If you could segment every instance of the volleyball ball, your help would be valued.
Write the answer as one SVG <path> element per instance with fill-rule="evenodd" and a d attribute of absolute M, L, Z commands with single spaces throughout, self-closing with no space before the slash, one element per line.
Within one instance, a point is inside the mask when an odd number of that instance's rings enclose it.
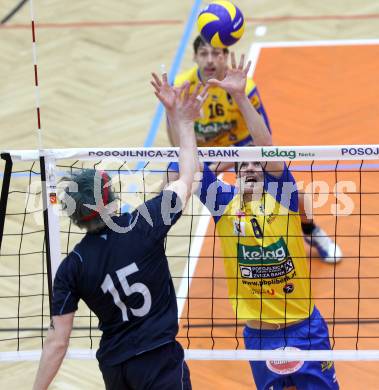
<path fill-rule="evenodd" d="M 199 32 L 203 39 L 212 46 L 218 48 L 224 48 L 233 45 L 242 37 L 245 28 L 245 24 L 243 16 L 240 10 L 235 5 L 228 1 L 214 1 L 201 11 L 197 20 L 197 24 Z"/>

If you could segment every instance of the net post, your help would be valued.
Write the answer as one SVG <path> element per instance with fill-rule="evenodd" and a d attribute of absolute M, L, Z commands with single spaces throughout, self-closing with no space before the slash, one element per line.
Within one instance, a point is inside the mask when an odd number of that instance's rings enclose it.
<path fill-rule="evenodd" d="M 0 157 L 5 161 L 5 166 L 2 186 L 0 200 L 0 254 L 1 252 L 1 248 L 5 221 L 7 204 L 9 191 L 11 175 L 13 164 L 12 158 L 9 153 L 1 153 Z"/>
<path fill-rule="evenodd" d="M 52 312 L 52 293 L 53 281 L 60 262 L 61 254 L 60 240 L 59 221 L 59 217 L 57 207 L 56 176 L 56 169 L 54 157 L 41 155 L 40 158 L 42 193 L 43 207 L 43 215 L 45 235 L 46 253 L 46 260 L 48 283 L 49 301 L 50 315 Z"/>

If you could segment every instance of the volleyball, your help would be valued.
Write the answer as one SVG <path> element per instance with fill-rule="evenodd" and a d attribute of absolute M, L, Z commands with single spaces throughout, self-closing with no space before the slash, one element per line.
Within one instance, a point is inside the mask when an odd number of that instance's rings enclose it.
<path fill-rule="evenodd" d="M 225 48 L 234 44 L 241 38 L 244 32 L 245 26 L 244 18 L 241 11 L 235 5 L 228 1 L 214 1 L 201 11 L 197 20 L 197 24 L 199 32 L 203 39 L 212 46 L 218 48 Z"/>

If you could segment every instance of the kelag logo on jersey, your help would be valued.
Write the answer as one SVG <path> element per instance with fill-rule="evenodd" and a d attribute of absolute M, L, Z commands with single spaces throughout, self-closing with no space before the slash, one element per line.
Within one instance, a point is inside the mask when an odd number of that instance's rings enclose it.
<path fill-rule="evenodd" d="M 266 247 L 258 246 L 249 246 L 238 243 L 237 246 L 237 250 L 239 265 L 242 278 L 254 279 L 261 278 L 267 279 L 270 278 L 275 278 L 287 275 L 294 270 L 294 266 L 284 239 L 282 237 L 276 242 Z"/>
<path fill-rule="evenodd" d="M 227 132 L 231 132 L 237 125 L 236 119 L 231 121 L 215 122 L 211 122 L 203 124 L 196 122 L 194 128 L 196 135 L 202 138 L 206 141 L 216 137 Z"/>
<path fill-rule="evenodd" d="M 240 262 L 249 265 L 257 265 L 258 263 L 264 265 L 272 264 L 276 264 L 284 260 L 288 255 L 288 250 L 283 238 L 282 236 L 278 241 L 266 247 L 258 246 L 249 246 L 238 243 L 238 258 Z"/>

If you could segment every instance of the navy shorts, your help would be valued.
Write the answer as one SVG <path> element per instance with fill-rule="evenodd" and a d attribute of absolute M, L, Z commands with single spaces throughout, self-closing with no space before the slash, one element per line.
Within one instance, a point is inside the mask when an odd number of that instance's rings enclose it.
<path fill-rule="evenodd" d="M 189 370 L 187 365 L 184 360 L 184 353 L 183 349 L 179 343 L 174 341 L 157 348 L 135 356 L 120 364 L 115 366 L 102 366 L 100 363 L 100 369 L 102 373 L 106 388 L 106 390 L 142 390 L 146 389 L 155 390 L 191 390 L 191 384 Z"/>
<path fill-rule="evenodd" d="M 258 390 L 281 390 L 286 386 L 296 386 L 297 389 L 306 390 L 338 390 L 339 386 L 337 380 L 333 362 L 323 361 L 300 361 L 296 362 L 258 361 L 250 362 L 250 363 L 256 385 Z M 269 350 L 282 349 L 315 350 L 331 350 L 330 345 L 327 325 L 316 307 L 315 307 L 311 316 L 302 322 L 279 330 L 262 330 L 245 327 L 244 332 L 245 348 L 251 350 Z"/>

